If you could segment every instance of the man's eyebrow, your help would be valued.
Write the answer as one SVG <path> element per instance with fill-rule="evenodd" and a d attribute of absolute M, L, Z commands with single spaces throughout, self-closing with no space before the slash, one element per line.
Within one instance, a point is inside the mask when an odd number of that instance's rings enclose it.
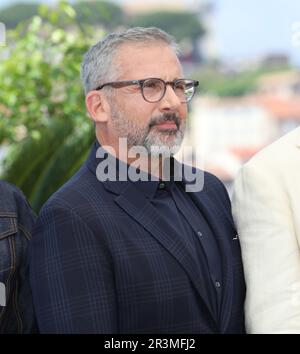
<path fill-rule="evenodd" d="M 179 77 L 175 77 L 172 81 L 181 80 L 185 77 L 183 76 Z"/>

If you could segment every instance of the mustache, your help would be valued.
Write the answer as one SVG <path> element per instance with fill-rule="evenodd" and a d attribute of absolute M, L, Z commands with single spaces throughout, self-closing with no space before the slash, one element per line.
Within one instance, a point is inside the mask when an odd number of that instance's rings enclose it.
<path fill-rule="evenodd" d="M 178 130 L 181 122 L 179 117 L 175 114 L 174 113 L 170 114 L 167 113 L 157 117 L 154 117 L 150 120 L 149 127 L 150 128 L 155 125 L 163 123 L 167 121 L 171 121 L 175 123 L 177 127 Z"/>

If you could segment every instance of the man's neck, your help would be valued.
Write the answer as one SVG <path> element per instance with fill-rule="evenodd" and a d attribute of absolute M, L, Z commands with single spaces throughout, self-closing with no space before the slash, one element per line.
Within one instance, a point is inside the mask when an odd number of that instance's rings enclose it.
<path fill-rule="evenodd" d="M 156 155 L 151 155 L 147 152 L 146 148 L 142 147 L 141 154 L 139 149 L 130 149 L 126 144 L 123 148 L 122 144 L 114 144 L 112 142 L 108 143 L 102 142 L 102 140 L 97 134 L 97 139 L 100 145 L 109 153 L 119 160 L 134 168 L 138 169 L 143 172 L 147 173 L 148 175 L 153 176 L 159 179 L 165 179 L 164 171 L 168 171 L 167 167 L 170 167 L 166 164 L 170 164 L 170 156 Z"/>
<path fill-rule="evenodd" d="M 163 168 L 165 160 L 165 158 L 161 156 L 152 156 L 149 155 L 145 156 L 140 156 L 137 158 L 127 159 L 127 164 L 140 169 L 142 171 L 152 176 L 162 179 L 164 178 L 163 173 Z"/>

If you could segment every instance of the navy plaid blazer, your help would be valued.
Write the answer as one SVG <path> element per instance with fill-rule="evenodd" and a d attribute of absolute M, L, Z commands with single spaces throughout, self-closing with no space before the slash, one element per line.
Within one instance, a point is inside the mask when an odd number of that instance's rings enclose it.
<path fill-rule="evenodd" d="M 134 182 L 99 182 L 96 176 L 96 168 L 100 161 L 96 157 L 97 144 L 95 143 L 86 162 L 76 174 L 59 190 L 49 199 L 42 209 L 35 229 L 31 245 L 30 268 L 30 277 L 36 314 L 40 333 L 240 333 L 244 333 L 244 319 L 243 308 L 245 288 L 239 243 L 232 219 L 230 202 L 223 184 L 213 175 L 205 173 L 204 189 L 200 192 L 191 193 L 192 200 L 206 219 L 214 233 L 222 256 L 220 260 L 223 273 L 223 295 L 220 316 L 216 319 L 204 290 L 203 281 L 183 235 L 179 239 L 174 231 L 172 223 L 164 220 L 146 198 L 137 190 Z"/>

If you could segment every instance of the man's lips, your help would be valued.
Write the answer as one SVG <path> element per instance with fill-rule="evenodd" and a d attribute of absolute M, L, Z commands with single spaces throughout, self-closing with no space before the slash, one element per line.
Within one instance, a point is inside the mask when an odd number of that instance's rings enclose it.
<path fill-rule="evenodd" d="M 173 121 L 167 121 L 157 124 L 154 125 L 160 129 L 177 129 L 177 126 L 175 122 Z"/>

